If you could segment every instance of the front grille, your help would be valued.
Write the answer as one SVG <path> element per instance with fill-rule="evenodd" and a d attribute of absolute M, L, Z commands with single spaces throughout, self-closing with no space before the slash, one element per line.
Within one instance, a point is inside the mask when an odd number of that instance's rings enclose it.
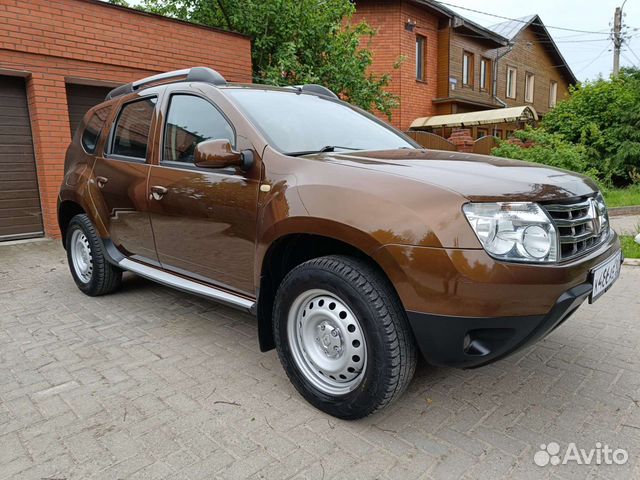
<path fill-rule="evenodd" d="M 591 197 L 574 203 L 548 204 L 543 206 L 555 223 L 560 245 L 560 260 L 567 260 L 582 255 L 595 248 L 605 240 L 609 230 L 607 216 L 599 213 L 595 200 Z"/>

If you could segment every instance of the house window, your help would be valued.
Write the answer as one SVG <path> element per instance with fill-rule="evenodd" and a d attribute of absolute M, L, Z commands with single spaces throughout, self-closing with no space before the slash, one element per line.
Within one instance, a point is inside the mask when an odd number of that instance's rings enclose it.
<path fill-rule="evenodd" d="M 465 51 L 463 53 L 463 68 L 462 75 L 463 85 L 468 86 L 473 86 L 473 72 L 474 68 L 473 61 L 473 54 Z"/>
<path fill-rule="evenodd" d="M 478 139 L 483 138 L 483 137 L 488 135 L 488 129 L 484 128 L 477 128 L 477 133 L 476 138 Z"/>
<path fill-rule="evenodd" d="M 535 76 L 531 73 L 527 72 L 525 79 L 525 102 L 533 103 L 534 101 Z"/>
<path fill-rule="evenodd" d="M 549 100 L 549 107 L 553 107 L 552 108 L 556 106 L 557 98 L 557 82 L 552 80 L 550 83 Z"/>
<path fill-rule="evenodd" d="M 487 86 L 490 82 L 490 60 L 486 58 L 482 58 L 480 62 L 480 90 L 487 90 Z"/>
<path fill-rule="evenodd" d="M 422 81 L 426 81 L 426 70 L 425 53 L 426 37 L 418 35 L 416 37 L 416 79 Z"/>
<path fill-rule="evenodd" d="M 516 91 L 517 69 L 514 67 L 507 66 L 506 89 L 506 96 L 509 98 L 516 99 Z"/>

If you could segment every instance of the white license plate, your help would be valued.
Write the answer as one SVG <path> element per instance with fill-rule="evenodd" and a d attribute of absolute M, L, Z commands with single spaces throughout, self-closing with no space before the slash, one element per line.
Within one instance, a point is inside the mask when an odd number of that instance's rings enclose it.
<path fill-rule="evenodd" d="M 592 293 L 590 297 L 590 303 L 592 303 L 600 296 L 609 289 L 609 288 L 617 279 L 619 275 L 621 266 L 620 257 L 620 251 L 608 260 L 599 266 L 592 270 L 592 275 L 593 282 Z"/>

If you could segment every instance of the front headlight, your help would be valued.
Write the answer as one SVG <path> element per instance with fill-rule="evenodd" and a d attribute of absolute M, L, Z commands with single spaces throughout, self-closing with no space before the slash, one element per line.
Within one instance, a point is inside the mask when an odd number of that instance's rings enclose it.
<path fill-rule="evenodd" d="M 554 262 L 558 259 L 557 244 L 557 232 L 551 220 L 537 203 L 524 202 L 500 203 L 468 203 L 463 206 L 463 211 L 480 242 L 489 254 L 498 259 L 508 261 L 533 262 Z"/>

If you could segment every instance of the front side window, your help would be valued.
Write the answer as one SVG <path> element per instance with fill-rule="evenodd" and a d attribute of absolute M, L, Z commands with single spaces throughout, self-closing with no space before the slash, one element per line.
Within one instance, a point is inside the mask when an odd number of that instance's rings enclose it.
<path fill-rule="evenodd" d="M 425 57 L 425 48 L 426 40 L 424 36 L 418 35 L 416 37 L 416 79 L 422 81 L 426 80 L 425 64 L 426 66 Z"/>
<path fill-rule="evenodd" d="M 84 149 L 87 153 L 95 153 L 100 134 L 111 111 L 113 105 L 108 105 L 97 109 L 93 112 L 87 122 L 81 137 L 81 142 Z"/>
<path fill-rule="evenodd" d="M 473 82 L 473 54 L 465 51 L 463 54 L 463 70 L 462 75 L 463 85 L 470 86 Z"/>
<path fill-rule="evenodd" d="M 117 120 L 111 153 L 115 155 L 118 155 L 140 159 L 145 159 L 146 155 L 153 112 L 157 101 L 156 97 L 150 97 L 125 104 L 122 108 Z"/>
<path fill-rule="evenodd" d="M 527 72 L 525 79 L 525 102 L 533 103 L 534 99 L 535 77 L 532 73 Z"/>
<path fill-rule="evenodd" d="M 281 152 L 291 154 L 305 152 L 309 153 L 332 147 L 331 150 L 379 150 L 405 148 L 416 148 L 397 131 L 343 103 L 315 95 L 297 93 L 293 90 L 285 91 L 233 88 L 224 91 L 263 134 L 272 146 Z"/>
<path fill-rule="evenodd" d="M 206 100 L 200 97 L 184 94 L 176 94 L 171 97 L 166 123 L 164 138 L 163 160 L 176 162 L 193 163 L 195 147 L 200 142 L 211 139 L 227 139 L 233 146 L 235 142 L 235 135 L 232 127 L 218 109 Z"/>
<path fill-rule="evenodd" d="M 513 67 L 507 67 L 506 90 L 506 96 L 509 98 L 516 98 L 516 84 L 517 70 Z"/>

